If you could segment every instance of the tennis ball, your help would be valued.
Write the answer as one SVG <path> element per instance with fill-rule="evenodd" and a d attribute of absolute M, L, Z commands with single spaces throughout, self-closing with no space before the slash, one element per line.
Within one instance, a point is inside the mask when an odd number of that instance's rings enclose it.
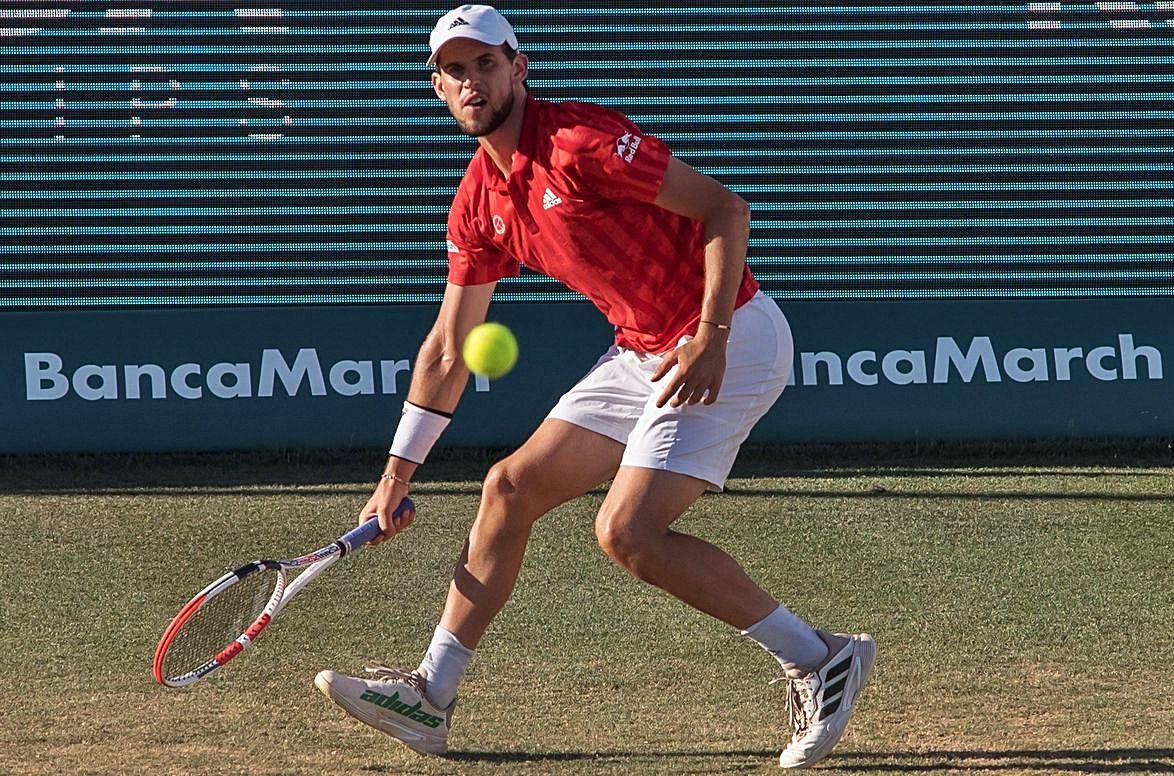
<path fill-rule="evenodd" d="M 488 322 L 474 327 L 465 339 L 462 349 L 462 355 L 467 366 L 473 373 L 495 379 L 503 376 L 514 367 L 518 356 L 518 347 L 516 339 L 510 330 L 500 323 Z"/>

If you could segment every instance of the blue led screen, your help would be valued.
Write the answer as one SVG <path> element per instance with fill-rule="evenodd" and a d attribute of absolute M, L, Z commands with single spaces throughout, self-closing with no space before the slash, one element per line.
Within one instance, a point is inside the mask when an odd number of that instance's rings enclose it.
<path fill-rule="evenodd" d="M 590 100 L 622 111 L 670 144 L 677 156 L 727 184 L 751 203 L 755 216 L 748 259 L 766 289 L 779 299 L 1013 298 L 1174 294 L 1174 2 L 1142 2 L 781 6 L 775 3 L 645 4 L 500 2 L 531 58 L 530 87 L 541 98 Z M 432 302 L 439 298 L 445 273 L 444 222 L 451 196 L 473 149 L 430 90 L 427 33 L 450 3 L 352 2 L 65 2 L 26 0 L 0 6 L 0 310 L 212 305 Z M 527 274 L 499 285 L 499 298 L 540 301 L 578 298 L 542 276 Z"/>

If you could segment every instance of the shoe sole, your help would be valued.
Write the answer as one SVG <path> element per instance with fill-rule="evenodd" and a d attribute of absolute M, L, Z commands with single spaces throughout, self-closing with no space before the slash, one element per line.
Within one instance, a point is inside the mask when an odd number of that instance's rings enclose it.
<path fill-rule="evenodd" d="M 850 697 L 844 695 L 848 702 L 848 712 L 843 721 L 843 725 L 834 739 L 827 741 L 824 746 L 812 753 L 810 757 L 802 762 L 791 764 L 784 764 L 781 753 L 779 760 L 780 767 L 788 769 L 802 769 L 815 764 L 826 758 L 839 742 L 847 728 L 847 724 L 860 693 L 870 678 L 876 660 L 876 643 L 869 634 L 835 634 L 851 638 L 855 641 L 855 657 L 858 658 L 859 678 Z"/>
<path fill-rule="evenodd" d="M 447 740 L 426 736 L 411 728 L 399 724 L 391 720 L 366 714 L 362 708 L 351 705 L 349 697 L 334 692 L 332 681 L 334 672 L 322 671 L 315 676 L 314 685 L 320 692 L 345 711 L 349 715 L 372 728 L 392 737 L 417 753 L 431 755 L 443 755 L 447 753 Z"/>
<path fill-rule="evenodd" d="M 875 664 L 876 656 L 876 646 L 875 642 L 869 634 L 860 634 L 858 638 L 858 647 L 860 647 L 861 665 L 860 679 L 857 685 L 856 690 L 853 696 L 853 705 L 860 692 L 867 683 L 870 677 Z"/>

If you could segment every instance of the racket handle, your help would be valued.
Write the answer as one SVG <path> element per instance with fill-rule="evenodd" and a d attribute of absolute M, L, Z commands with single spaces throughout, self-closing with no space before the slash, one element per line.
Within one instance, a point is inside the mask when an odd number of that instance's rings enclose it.
<path fill-rule="evenodd" d="M 343 535 L 339 540 L 349 552 L 355 550 L 370 542 L 381 533 L 378 519 L 373 517 Z M 415 510 L 415 506 L 409 497 L 405 497 L 393 513 L 397 515 L 408 509 Z"/>

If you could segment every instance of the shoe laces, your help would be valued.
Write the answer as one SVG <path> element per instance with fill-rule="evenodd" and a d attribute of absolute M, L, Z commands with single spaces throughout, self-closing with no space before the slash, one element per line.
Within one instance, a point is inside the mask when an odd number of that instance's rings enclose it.
<path fill-rule="evenodd" d="M 414 671 L 409 671 L 399 668 L 378 665 L 365 668 L 366 672 L 370 674 L 378 681 L 401 681 L 409 685 L 423 698 L 425 691 L 425 681 L 423 677 Z"/>
<path fill-rule="evenodd" d="M 786 696 L 788 717 L 794 731 L 794 739 L 800 738 L 807 732 L 816 713 L 816 696 L 819 680 L 816 671 L 806 676 L 797 678 L 789 677 L 780 677 L 771 681 L 770 684 L 787 681 L 787 692 Z"/>

